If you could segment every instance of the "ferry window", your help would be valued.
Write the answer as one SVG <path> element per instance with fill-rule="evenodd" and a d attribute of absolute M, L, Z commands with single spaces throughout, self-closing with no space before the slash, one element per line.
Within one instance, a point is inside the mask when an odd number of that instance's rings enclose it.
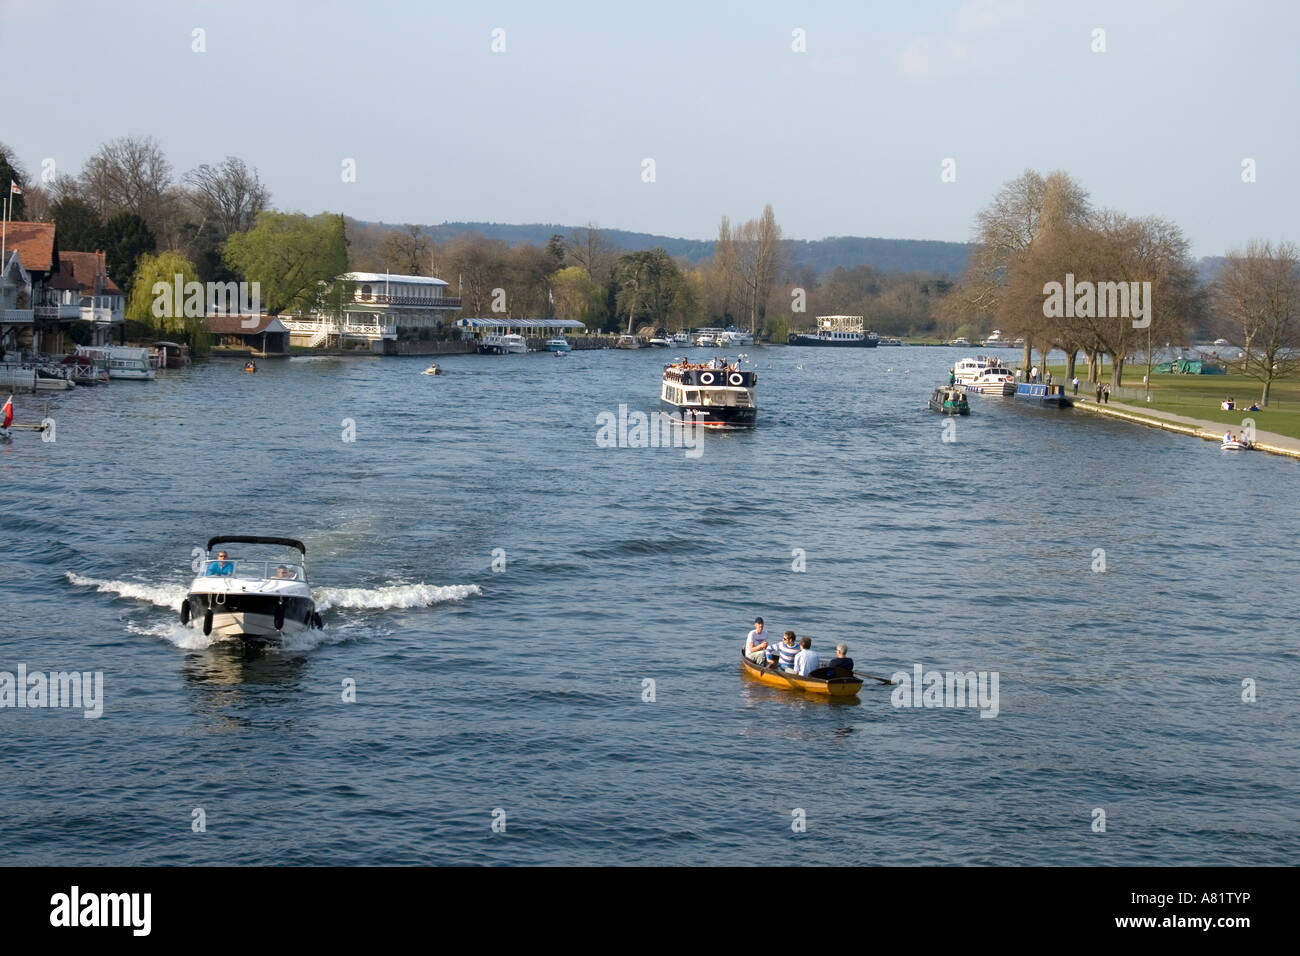
<path fill-rule="evenodd" d="M 699 399 L 699 393 L 695 391 L 688 391 L 686 394 L 685 401 L 689 403 L 696 403 Z"/>

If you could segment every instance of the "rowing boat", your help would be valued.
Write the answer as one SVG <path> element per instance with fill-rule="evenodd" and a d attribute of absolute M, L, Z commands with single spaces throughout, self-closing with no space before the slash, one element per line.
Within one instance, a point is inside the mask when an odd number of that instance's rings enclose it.
<path fill-rule="evenodd" d="M 863 682 L 859 677 L 822 678 L 809 676 L 805 677 L 755 664 L 742 654 L 742 665 L 747 676 L 771 686 L 834 697 L 857 697 Z"/>

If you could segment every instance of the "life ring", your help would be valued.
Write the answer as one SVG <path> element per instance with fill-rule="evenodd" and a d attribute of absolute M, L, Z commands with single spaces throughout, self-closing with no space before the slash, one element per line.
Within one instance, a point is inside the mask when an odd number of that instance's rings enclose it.
<path fill-rule="evenodd" d="M 187 625 L 189 622 L 191 614 L 191 608 L 188 599 L 184 599 L 180 608 L 180 621 L 182 625 Z"/>
<path fill-rule="evenodd" d="M 212 628 L 213 612 L 210 606 L 205 612 L 204 616 L 203 631 L 205 636 L 210 635 Z"/>
<path fill-rule="evenodd" d="M 744 376 L 738 372 L 734 372 L 728 377 L 729 384 L 736 386 L 741 386 L 744 382 Z"/>
<path fill-rule="evenodd" d="M 703 385 L 711 385 L 714 383 L 715 379 L 713 372 L 709 371 L 705 371 L 700 374 L 700 383 Z"/>

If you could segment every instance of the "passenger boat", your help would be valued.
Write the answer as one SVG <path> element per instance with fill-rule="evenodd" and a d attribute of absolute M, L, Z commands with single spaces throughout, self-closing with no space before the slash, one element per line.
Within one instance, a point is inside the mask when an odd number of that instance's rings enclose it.
<path fill-rule="evenodd" d="M 770 686 L 833 697 L 854 697 L 858 695 L 863 683 L 862 679 L 855 676 L 841 677 L 827 677 L 801 676 L 772 667 L 761 666 L 752 662 L 742 653 L 741 657 L 742 667 L 746 675 Z"/>
<path fill-rule="evenodd" d="M 547 352 L 569 352 L 573 348 L 566 338 L 562 337 L 549 338 L 545 344 Z"/>
<path fill-rule="evenodd" d="M 479 348 L 480 353 L 499 354 L 525 354 L 528 350 L 527 341 L 522 335 L 515 333 L 487 335 L 483 338 Z"/>
<path fill-rule="evenodd" d="M 755 392 L 756 372 L 740 371 L 736 365 L 716 369 L 710 365 L 677 362 L 664 366 L 661 390 L 661 402 L 674 422 L 732 429 L 753 427 L 756 423 L 757 411 Z"/>
<path fill-rule="evenodd" d="M 305 573 L 305 546 L 295 539 L 261 536 L 224 535 L 212 537 L 207 544 L 208 556 L 201 565 L 180 608 L 180 624 L 221 639 L 236 639 L 255 644 L 273 643 L 323 625 L 314 603 Z M 228 551 L 226 562 L 219 561 L 214 550 L 220 544 L 243 544 L 261 547 L 295 550 L 300 553 L 282 561 L 236 554 Z"/>
<path fill-rule="evenodd" d="M 1028 399 L 1043 405 L 1053 405 L 1064 408 L 1073 406 L 1073 401 L 1065 394 L 1065 386 L 1061 384 L 1048 385 L 1043 383 L 1019 383 L 1016 388 L 1015 394 L 1018 399 Z"/>
<path fill-rule="evenodd" d="M 442 374 L 442 369 L 437 363 L 433 363 L 420 374 L 427 375 L 437 375 Z"/>
<path fill-rule="evenodd" d="M 818 326 L 815 332 L 789 334 L 788 344 L 794 346 L 875 348 L 879 343 L 879 337 L 876 333 L 863 330 L 863 316 L 834 315 L 817 317 Z"/>
<path fill-rule="evenodd" d="M 110 379 L 155 380 L 158 373 L 151 360 L 149 350 L 144 348 L 120 346 L 78 346 L 75 354 L 88 356 L 105 361 Z"/>
<path fill-rule="evenodd" d="M 963 359 L 954 366 L 953 372 L 958 386 L 968 393 L 1011 395 L 1016 394 L 1016 386 L 1014 374 L 996 359 L 983 356 L 976 359 Z"/>
<path fill-rule="evenodd" d="M 970 415 L 969 402 L 961 389 L 954 386 L 942 386 L 935 389 L 929 401 L 929 406 L 932 410 L 951 415 Z"/>

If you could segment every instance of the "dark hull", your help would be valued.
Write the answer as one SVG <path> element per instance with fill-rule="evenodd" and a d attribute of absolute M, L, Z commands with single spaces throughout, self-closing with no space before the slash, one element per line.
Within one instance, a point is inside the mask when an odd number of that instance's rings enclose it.
<path fill-rule="evenodd" d="M 661 399 L 661 406 L 673 421 L 690 423 L 692 411 L 696 414 L 695 423 L 702 426 L 718 428 L 746 428 L 755 427 L 758 409 L 750 407 L 728 406 L 677 405 Z"/>
<path fill-rule="evenodd" d="M 953 415 L 969 415 L 970 411 L 969 406 L 955 408 L 951 407 L 945 407 L 942 402 L 931 399 L 929 403 L 930 409 L 944 414 Z"/>
<path fill-rule="evenodd" d="M 314 600 L 301 597 L 288 597 L 281 600 L 278 596 L 229 593 L 221 595 L 222 601 L 214 602 L 212 594 L 192 593 L 188 596 L 190 625 L 203 629 L 205 616 L 210 609 L 214 613 L 211 633 L 221 637 L 236 637 L 246 641 L 262 643 L 279 640 L 286 633 L 312 629 L 315 610 Z"/>
<path fill-rule="evenodd" d="M 874 348 L 878 346 L 878 339 L 864 339 L 857 341 L 829 340 L 818 338 L 814 336 L 807 336 L 795 334 L 790 337 L 788 344 L 794 346 L 821 347 L 848 348 Z"/>

